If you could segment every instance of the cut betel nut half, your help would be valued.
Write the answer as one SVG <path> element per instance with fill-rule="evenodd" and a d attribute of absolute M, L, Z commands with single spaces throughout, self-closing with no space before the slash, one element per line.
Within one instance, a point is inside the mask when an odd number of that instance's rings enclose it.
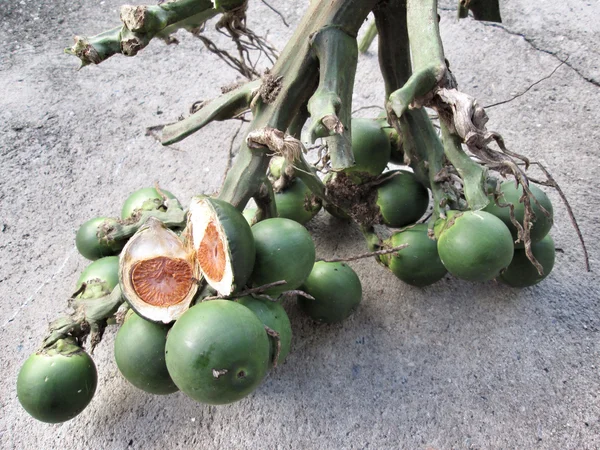
<path fill-rule="evenodd" d="M 130 306 L 141 316 L 151 321 L 169 323 L 175 320 L 187 310 L 198 288 L 197 282 L 199 275 L 193 250 L 189 249 L 174 232 L 170 230 L 158 219 L 150 218 L 128 242 L 121 253 L 119 275 L 122 291 Z"/>
<path fill-rule="evenodd" d="M 252 272 L 255 260 L 255 245 L 253 235 L 249 225 L 241 212 L 225 201 L 198 195 L 191 200 L 188 215 L 187 232 L 191 239 L 197 262 L 200 270 L 208 284 L 212 287 L 221 295 L 228 295 L 244 287 Z"/>

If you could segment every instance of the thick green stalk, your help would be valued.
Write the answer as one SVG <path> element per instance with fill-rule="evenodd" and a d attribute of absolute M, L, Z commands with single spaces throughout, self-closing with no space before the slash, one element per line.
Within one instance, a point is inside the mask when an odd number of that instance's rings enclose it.
<path fill-rule="evenodd" d="M 384 79 L 385 86 L 386 98 L 395 91 L 403 86 L 405 82 L 409 79 L 412 73 L 412 68 L 406 16 L 406 0 L 398 0 L 394 2 L 381 3 L 373 12 L 374 14 L 379 37 L 378 44 L 379 65 Z"/>
<path fill-rule="evenodd" d="M 111 219 L 99 225 L 97 236 L 100 241 L 113 242 L 126 241 L 138 231 L 146 222 L 148 218 L 153 217 L 159 219 L 167 228 L 175 228 L 184 227 L 186 223 L 186 214 L 177 201 L 175 206 L 168 207 L 167 211 L 154 210 L 150 211 L 143 211 L 136 221 L 130 224 L 128 221 L 122 222 Z"/>
<path fill-rule="evenodd" d="M 406 0 L 406 7 L 407 31 L 409 37 L 413 68 L 413 73 L 403 86 L 390 95 L 390 101 L 396 115 L 400 117 L 405 113 L 413 102 L 429 93 L 447 77 L 447 71 L 442 44 L 439 32 L 437 9 L 437 0 Z"/>
<path fill-rule="evenodd" d="M 443 147 L 431 122 L 425 110 L 421 108 L 408 110 L 400 118 L 390 109 L 388 104 L 391 124 L 395 126 L 402 137 L 404 151 L 417 177 L 422 184 L 430 187 L 433 197 L 434 208 L 437 215 L 441 206 L 445 203 L 446 195 L 435 180 L 435 176 L 443 167 L 444 160 Z M 379 64 L 384 79 L 387 97 L 402 87 L 411 76 L 412 72 L 408 33 L 406 7 L 406 0 L 400 0 L 395 2 L 384 3 L 374 10 L 379 37 Z"/>
<path fill-rule="evenodd" d="M 447 92 L 456 92 L 454 79 L 447 69 L 438 24 L 436 0 L 407 0 L 407 30 L 411 46 L 411 54 L 415 72 L 407 81 L 404 86 L 391 94 L 389 98 L 392 111 L 399 117 L 410 113 L 407 109 L 412 102 L 420 97 L 429 96 L 429 99 L 425 98 L 425 105 L 437 92 L 439 87 L 445 87 Z M 450 115 L 440 113 L 440 121 L 445 131 L 442 136 L 444 154 L 455 167 L 463 180 L 463 189 L 470 208 L 481 209 L 489 202 L 485 190 L 486 171 L 468 157 L 461 149 L 462 138 L 455 131 L 454 120 L 456 113 Z M 429 177 L 435 176 L 443 166 L 443 156 L 439 155 L 428 155 Z M 443 199 L 451 193 L 442 194 L 434 192 L 434 198 L 439 197 L 440 201 L 433 204 L 437 208 L 446 203 Z M 468 122 L 471 123 L 472 117 L 468 116 Z"/>
<path fill-rule="evenodd" d="M 366 53 L 370 47 L 378 32 L 375 22 L 370 22 L 368 26 L 367 30 L 365 34 L 358 44 L 358 51 L 362 54 Z"/>
<path fill-rule="evenodd" d="M 355 162 L 351 146 L 351 133 L 350 129 L 353 88 L 358 56 L 356 39 L 350 35 L 338 28 L 332 26 L 323 29 L 312 36 L 312 48 L 319 63 L 319 86 L 308 102 L 308 108 L 312 121 L 310 129 L 310 139 L 313 143 L 317 138 L 324 137 L 329 149 L 331 163 L 333 170 L 341 170 L 354 166 Z"/>
<path fill-rule="evenodd" d="M 121 18 L 124 25 L 89 38 L 76 36 L 74 45 L 64 51 L 79 57 L 83 66 L 90 64 L 98 64 L 116 54 L 122 54 L 128 56 L 134 56 L 142 49 L 146 47 L 154 37 L 166 38 L 169 34 L 181 28 L 189 29 L 200 26 L 206 21 L 224 10 L 214 6 L 212 0 L 178 0 L 150 6 L 142 5 L 138 6 L 124 5 L 121 9 Z M 243 4 L 244 0 L 240 0 L 236 3 Z"/>
<path fill-rule="evenodd" d="M 291 125 L 300 109 L 307 103 L 317 86 L 318 66 L 310 46 L 310 36 L 322 29 L 332 26 L 339 28 L 354 38 L 360 26 L 377 0 L 335 0 L 327 2 L 313 1 L 304 17 L 270 73 L 276 79 L 281 79 L 275 99 L 268 103 L 262 98 L 257 99 L 253 112 L 254 117 L 249 131 L 269 127 L 285 131 Z M 219 197 L 231 203 L 241 210 L 260 187 L 262 176 L 266 172 L 270 156 L 264 150 L 258 149 L 251 150 L 245 142 L 241 148 L 239 154 L 227 176 Z"/>
<path fill-rule="evenodd" d="M 263 182 L 257 194 L 253 196 L 258 209 L 257 214 L 260 214 L 258 221 L 274 217 L 278 217 L 273 187 L 266 174 L 263 178 Z"/>
<path fill-rule="evenodd" d="M 426 112 L 423 108 L 407 111 L 399 120 L 403 143 L 403 150 L 410 160 L 410 165 L 421 183 L 430 187 L 432 192 L 434 211 L 436 216 L 441 212 L 440 208 L 446 204 L 446 194 L 436 181 L 436 176 L 442 169 L 444 165 L 444 148 Z"/>
<path fill-rule="evenodd" d="M 463 181 L 463 188 L 466 200 L 471 210 L 478 210 L 482 209 L 489 203 L 489 199 L 485 192 L 485 188 L 487 177 L 487 170 L 483 167 L 472 160 L 462 149 L 462 138 L 456 134 L 452 133 L 442 120 L 441 124 L 442 138 L 444 145 L 444 151 L 446 156 L 450 162 L 455 168 Z"/>
<path fill-rule="evenodd" d="M 163 128 L 162 133 L 161 141 L 163 145 L 169 145 L 177 142 L 187 137 L 205 126 L 212 121 L 221 121 L 230 119 L 234 117 L 248 109 L 253 98 L 261 84 L 261 80 L 256 80 L 245 84 L 211 101 L 196 112 L 183 120 L 167 125 Z"/>
<path fill-rule="evenodd" d="M 292 120 L 287 130 L 287 134 L 288 134 L 297 139 L 301 140 L 302 129 L 307 121 L 309 116 L 308 110 L 306 106 L 302 106 L 296 114 Z"/>
<path fill-rule="evenodd" d="M 174 2 L 167 2 L 157 5 L 123 5 L 120 10 L 120 17 L 126 28 L 133 32 L 148 34 L 156 34 L 169 26 L 193 16 L 214 9 L 212 2 L 209 0 L 178 0 Z"/>

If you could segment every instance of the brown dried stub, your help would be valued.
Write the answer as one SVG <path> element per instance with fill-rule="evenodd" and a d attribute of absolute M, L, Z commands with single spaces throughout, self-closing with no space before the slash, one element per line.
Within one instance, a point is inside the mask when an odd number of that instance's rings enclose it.
<path fill-rule="evenodd" d="M 218 282 L 222 280 L 225 271 L 226 263 L 226 257 L 225 250 L 217 229 L 213 221 L 210 221 L 206 227 L 204 235 L 198 248 L 196 254 L 198 261 L 205 273 L 209 278 Z"/>
<path fill-rule="evenodd" d="M 194 283 L 192 267 L 187 261 L 180 259 L 173 259 L 162 256 L 151 258 L 151 259 L 139 261 L 134 264 L 132 269 L 131 278 L 134 289 L 139 297 L 146 303 L 155 306 L 169 306 L 177 304 L 184 300 L 187 296 Z"/>

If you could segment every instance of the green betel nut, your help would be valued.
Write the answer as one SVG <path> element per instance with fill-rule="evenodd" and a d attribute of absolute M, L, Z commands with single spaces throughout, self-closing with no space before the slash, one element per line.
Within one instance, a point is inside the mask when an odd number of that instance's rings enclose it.
<path fill-rule="evenodd" d="M 248 395 L 258 387 L 268 371 L 270 356 L 269 340 L 263 324 L 250 309 L 233 301 L 225 300 L 213 300 L 200 303 L 190 309 L 177 321 L 168 334 L 165 353 L 167 367 L 172 379 L 180 390 L 198 402 L 210 404 L 224 404 L 234 402 Z"/>

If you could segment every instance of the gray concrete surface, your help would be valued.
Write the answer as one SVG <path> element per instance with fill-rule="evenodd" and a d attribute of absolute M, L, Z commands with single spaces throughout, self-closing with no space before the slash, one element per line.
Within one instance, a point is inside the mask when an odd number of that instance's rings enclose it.
<path fill-rule="evenodd" d="M 216 97 L 220 87 L 235 80 L 235 74 L 188 36 L 181 36 L 181 45 L 168 47 L 156 42 L 134 59 L 114 58 L 101 65 L 76 72 L 77 60 L 61 53 L 74 34 L 94 34 L 116 24 L 119 1 L 23 0 L 2 4 L 0 36 L 0 316 L 0 447 L 13 449 L 236 448 L 277 449 L 357 448 L 392 449 L 506 448 L 591 449 L 600 447 L 600 290 L 598 272 L 597 214 L 600 129 L 597 125 L 600 38 L 596 19 L 600 13 L 598 1 L 533 2 L 514 0 L 503 2 L 504 28 L 469 21 L 455 22 L 454 2 L 442 2 L 441 23 L 447 55 L 462 90 L 477 96 L 484 105 L 511 97 L 547 74 L 568 54 L 570 63 L 515 101 L 489 110 L 490 128 L 502 132 L 509 147 L 547 164 L 571 201 L 589 247 L 593 273 L 585 273 L 577 238 L 555 193 L 549 193 L 557 211 L 553 236 L 559 249 L 555 271 L 539 286 L 518 291 L 493 283 L 473 284 L 447 278 L 426 290 L 407 287 L 369 259 L 352 263 L 364 285 L 364 300 L 359 310 L 341 326 L 318 326 L 301 316 L 294 303 L 287 304 L 295 337 L 287 363 L 272 373 L 253 395 L 234 405 L 211 407 L 197 404 L 180 393 L 166 397 L 151 397 L 127 384 L 117 371 L 112 354 L 114 331 L 109 331 L 94 356 L 99 372 L 99 387 L 91 406 L 73 421 L 53 426 L 35 422 L 19 407 L 14 386 L 20 365 L 39 343 L 48 321 L 66 312 L 66 301 L 86 261 L 75 252 L 74 237 L 79 224 L 94 216 L 117 215 L 127 193 L 158 181 L 186 203 L 193 194 L 215 192 L 221 183 L 229 141 L 238 124 L 213 124 L 174 148 L 163 148 L 144 134 L 145 127 L 175 120 L 195 100 Z M 359 232 L 321 213 L 309 226 L 321 255 L 347 256 L 364 251 Z M 374 50 L 360 59 L 355 98 L 356 107 L 382 103 L 383 89 Z M 249 25 L 266 33 L 280 48 L 292 32 L 259 1 L 251 1 Z M 276 5 L 294 27 L 306 2 L 283 1 Z"/>

